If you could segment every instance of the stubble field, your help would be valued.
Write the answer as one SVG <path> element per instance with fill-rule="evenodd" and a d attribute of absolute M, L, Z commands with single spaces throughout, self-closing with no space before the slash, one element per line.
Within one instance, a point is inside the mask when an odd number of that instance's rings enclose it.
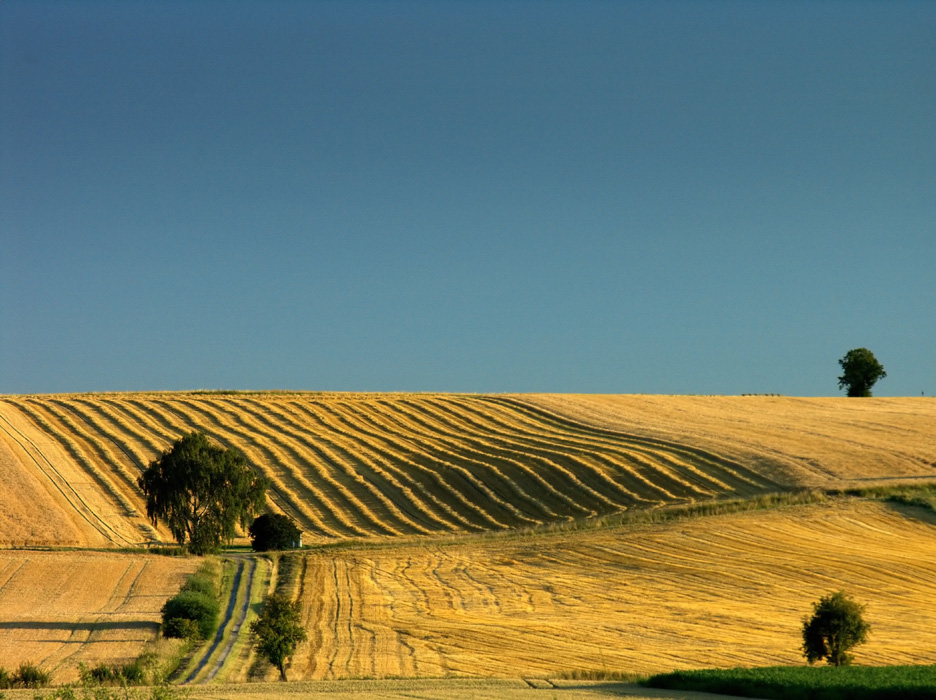
<path fill-rule="evenodd" d="M 872 640 L 858 654 L 859 663 L 936 663 L 936 529 L 931 516 L 919 509 L 851 499 L 670 521 L 588 529 L 604 517 L 727 499 L 749 499 L 793 489 L 936 481 L 936 399 L 796 399 L 780 397 L 508 396 L 202 393 L 0 396 L 0 543 L 9 546 L 127 547 L 169 542 L 168 533 L 148 522 L 136 478 L 146 465 L 187 431 L 202 430 L 219 443 L 237 447 L 273 482 L 269 506 L 296 519 L 308 543 L 327 547 L 306 551 L 295 588 L 311 638 L 292 661 L 291 679 L 323 680 L 358 678 L 466 676 L 557 680 L 563 672 L 604 671 L 651 672 L 693 667 L 800 663 L 798 627 L 812 600 L 842 587 L 868 604 Z M 159 607 L 198 562 L 118 553 L 6 552 L 0 562 L 10 581 L 0 589 L 0 653 L 8 665 L 21 657 L 74 674 L 76 662 L 118 659 L 154 634 Z M 242 666 L 217 678 L 243 678 L 255 659 L 242 650 Z M 42 561 L 47 574 L 29 574 Z"/>
<path fill-rule="evenodd" d="M 0 658 L 5 669 L 14 670 L 22 662 L 32 662 L 53 673 L 57 682 L 77 680 L 77 665 L 82 662 L 92 666 L 98 663 L 124 664 L 133 660 L 156 635 L 162 605 L 197 567 L 195 559 L 99 552 L 68 552 L 0 550 Z"/>

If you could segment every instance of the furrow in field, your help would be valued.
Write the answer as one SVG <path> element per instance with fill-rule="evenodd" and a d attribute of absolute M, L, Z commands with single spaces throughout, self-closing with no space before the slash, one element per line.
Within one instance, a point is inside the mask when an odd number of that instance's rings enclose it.
<path fill-rule="evenodd" d="M 669 446 L 663 449 L 640 439 L 552 420 L 539 414 L 526 411 L 524 406 L 506 405 L 499 401 L 480 400 L 471 406 L 471 410 L 478 410 L 488 420 L 503 425 L 503 429 L 519 431 L 527 440 L 567 446 L 577 450 L 595 450 L 609 456 L 616 456 L 626 462 L 636 462 L 665 478 L 674 479 L 707 495 L 717 492 L 736 491 L 744 492 L 753 489 L 751 480 L 738 477 L 724 468 L 724 460 L 710 459 Z"/>
<path fill-rule="evenodd" d="M 82 485 L 72 476 L 63 474 L 64 464 L 61 470 L 43 452 L 35 441 L 11 422 L 7 417 L 3 417 L 4 431 L 13 438 L 24 452 L 56 488 L 65 500 L 84 521 L 107 542 L 118 544 L 132 544 L 133 541 L 115 528 L 107 517 L 106 508 L 112 508 L 117 505 L 106 488 L 101 488 L 91 473 L 92 483 L 100 487 L 80 492 L 75 488 Z M 71 450 L 76 448 L 61 435 L 56 433 L 43 418 L 21 402 L 13 404 L 26 421 L 41 431 L 42 436 L 58 449 L 62 450 L 63 458 L 68 457 L 79 472 L 87 475 L 86 466 Z M 96 499 L 102 499 L 103 503 L 98 503 Z M 95 501 L 93 505 L 88 500 Z"/>
<path fill-rule="evenodd" d="M 363 533 L 346 521 L 341 510 L 329 499 L 329 495 L 322 488 L 314 491 L 307 490 L 299 483 L 289 467 L 283 463 L 273 451 L 259 442 L 250 432 L 234 426 L 192 400 L 176 399 L 154 401 L 154 403 L 175 414 L 192 425 L 194 429 L 203 431 L 219 440 L 226 446 L 235 446 L 272 481 L 274 491 L 293 511 L 301 516 L 300 521 L 305 528 L 314 533 L 328 537 L 358 536 Z"/>
<path fill-rule="evenodd" d="M 450 492 L 458 496 L 458 504 L 471 506 L 474 513 L 481 514 L 485 520 L 479 522 L 475 518 L 474 523 L 487 527 L 502 528 L 507 523 L 523 522 L 530 523 L 535 521 L 523 517 L 518 508 L 511 506 L 507 508 L 493 508 L 469 501 L 463 489 L 471 489 L 475 482 L 467 480 L 466 473 L 451 454 L 439 448 L 438 444 L 427 441 L 415 442 L 400 436 L 399 431 L 378 432 L 373 429 L 374 423 L 368 420 L 367 412 L 360 411 L 358 406 L 332 403 L 322 409 L 324 413 L 331 417 L 331 424 L 343 430 L 348 437 L 356 443 L 355 449 L 378 450 L 386 462 L 417 466 L 418 470 L 408 469 L 401 470 L 403 476 L 413 479 L 418 475 L 429 476 L 434 483 L 445 485 Z M 445 472 L 453 472 L 454 481 L 445 477 Z M 464 513 L 468 518 L 472 513 Z"/>
<path fill-rule="evenodd" d="M 428 531 L 406 515 L 346 461 L 330 459 L 318 448 L 317 441 L 299 430 L 291 417 L 283 413 L 275 403 L 244 400 L 237 404 L 245 414 L 275 437 L 277 441 L 293 453 L 299 465 L 321 465 L 314 474 L 333 482 L 358 509 L 367 516 L 370 531 L 376 533 L 402 534 L 423 533 Z M 312 471 L 308 466 L 304 471 L 308 473 Z"/>
<path fill-rule="evenodd" d="M 608 476 L 603 469 L 596 469 L 589 459 L 603 454 L 610 446 L 602 445 L 597 453 L 593 445 L 571 440 L 565 435 L 559 435 L 551 441 L 546 434 L 542 435 L 524 426 L 523 422 L 510 415 L 503 417 L 488 410 L 488 405 L 473 397 L 469 399 L 458 398 L 430 399 L 420 402 L 423 409 L 458 433 L 483 435 L 486 440 L 502 445 L 503 449 L 517 451 L 541 457 L 549 462 L 561 463 L 570 475 L 597 493 L 616 493 L 625 505 L 640 499 L 631 489 Z"/>
<path fill-rule="evenodd" d="M 337 617 L 340 593 L 333 572 L 334 562 L 328 557 L 306 555 L 303 560 L 303 569 L 301 573 L 299 599 L 302 605 L 303 624 L 308 634 L 308 641 L 297 649 L 291 667 L 297 677 L 315 679 L 330 678 L 339 649 L 337 630 L 338 622 Z"/>
<path fill-rule="evenodd" d="M 442 456 L 446 462 L 463 465 L 471 471 L 485 470 L 498 478 L 500 486 L 491 482 L 492 488 L 505 488 L 509 492 L 505 496 L 523 517 L 517 523 L 536 524 L 561 519 L 561 515 L 530 490 L 525 490 L 520 483 L 507 477 L 502 470 L 505 463 L 523 471 L 523 465 L 507 457 L 492 460 L 485 455 L 476 451 L 468 451 L 456 440 L 437 434 L 432 437 L 415 434 L 405 421 L 391 417 L 385 408 L 370 406 L 370 410 L 365 410 L 361 407 L 342 404 L 331 408 L 339 411 L 355 432 L 368 435 L 372 439 L 395 445 L 402 453 L 424 452 L 426 447 L 431 447 L 433 451 L 428 456 L 437 459 Z M 556 491 L 555 496 L 575 507 L 571 499 Z M 549 490 L 548 485 L 544 481 L 537 487 L 544 487 Z"/>
<path fill-rule="evenodd" d="M 461 529 L 455 520 L 444 518 L 418 498 L 409 486 L 401 482 L 392 471 L 381 466 L 381 460 L 369 458 L 367 450 L 348 451 L 340 444 L 350 442 L 348 438 L 320 422 L 316 424 L 310 422 L 308 414 L 300 414 L 294 406 L 278 403 L 274 407 L 268 403 L 264 408 L 274 415 L 279 423 L 287 427 L 322 460 L 335 469 L 344 468 L 353 479 L 396 520 L 408 524 L 409 534 Z"/>
<path fill-rule="evenodd" d="M 353 602 L 350 598 L 348 589 L 345 584 L 345 577 L 347 562 L 334 559 L 330 562 L 330 574 L 332 578 L 335 592 L 335 612 L 333 620 L 333 634 L 335 641 L 335 653 L 330 660 L 327 678 L 337 678 L 350 676 L 349 669 L 351 659 L 354 652 L 354 638 L 351 627 L 351 616 L 350 612 Z"/>
<path fill-rule="evenodd" d="M 15 425 L 10 416 L 0 414 L 0 428 L 22 452 L 63 498 L 66 505 L 90 527 L 92 531 L 103 538 L 103 542 L 116 543 L 116 534 L 101 518 L 100 514 L 92 508 L 40 449 L 37 444 Z M 20 412 L 24 421 L 28 419 Z"/>
<path fill-rule="evenodd" d="M 748 493 L 760 489 L 751 479 L 738 476 L 733 469 L 726 469 L 724 460 L 717 458 L 710 459 L 695 452 L 669 447 L 663 448 L 632 436 L 626 437 L 583 427 L 579 429 L 532 414 L 512 405 L 506 406 L 498 401 L 484 402 L 485 414 L 490 417 L 500 415 L 505 424 L 515 428 L 519 425 L 523 426 L 522 432 L 530 439 L 565 444 L 577 449 L 594 450 L 612 459 L 617 467 L 637 464 L 645 470 L 650 480 L 677 483 L 684 489 L 688 487 L 699 496 L 710 497 L 718 492 Z"/>
<path fill-rule="evenodd" d="M 161 432 L 154 434 L 148 430 L 149 426 L 142 415 L 130 413 L 126 407 L 105 399 L 75 399 L 72 403 L 83 407 L 89 413 L 95 416 L 99 428 L 134 464 L 140 472 L 144 471 L 152 461 L 162 453 L 165 440 L 159 438 Z M 86 423 L 92 419 L 86 418 Z"/>
<path fill-rule="evenodd" d="M 98 434 L 103 444 L 110 443 L 123 457 L 120 461 L 122 467 L 129 461 L 130 468 L 126 470 L 130 481 L 135 482 L 137 477 L 141 473 L 156 454 L 148 436 L 142 436 L 133 426 L 114 414 L 110 407 L 102 402 L 79 398 L 65 400 L 56 400 L 56 404 L 70 411 L 76 420 L 87 426 Z"/>
<path fill-rule="evenodd" d="M 618 445 L 596 444 L 573 440 L 563 433 L 550 440 L 548 431 L 541 435 L 517 422 L 509 415 L 503 419 L 488 412 L 486 405 L 475 400 L 464 400 L 455 408 L 446 402 L 437 402 L 437 408 L 456 430 L 484 435 L 489 439 L 534 454 L 543 454 L 554 461 L 559 461 L 577 478 L 597 492 L 614 496 L 620 507 L 697 499 L 705 493 L 671 470 L 661 470 L 659 465 L 642 455 L 620 450 Z"/>
<path fill-rule="evenodd" d="M 766 665 L 798 663 L 798 625 L 810 602 L 830 590 L 845 589 L 867 603 L 875 624 L 871 642 L 859 651 L 863 662 L 932 663 L 934 647 L 920 641 L 936 636 L 927 618 L 911 612 L 929 608 L 936 571 L 936 543 L 931 524 L 910 520 L 880 505 L 845 505 L 828 507 L 804 507 L 689 520 L 678 525 L 576 534 L 570 537 L 522 540 L 476 546 L 453 544 L 334 553 L 343 562 L 329 572 L 370 570 L 389 605 L 368 605 L 372 590 L 347 579 L 340 596 L 354 623 L 344 639 L 367 658 L 378 653 L 364 631 L 386 626 L 405 634 L 415 667 L 425 674 L 540 675 L 567 669 L 629 668 L 641 673 L 697 666 Z M 372 659 L 356 659 L 333 666 L 332 672 L 364 673 Z M 323 587 L 309 578 L 306 590 Z"/>
<path fill-rule="evenodd" d="M 411 453 L 436 474 L 460 493 L 475 494 L 475 500 L 484 504 L 489 517 L 495 516 L 491 509 L 498 508 L 500 521 L 496 529 L 534 524 L 549 519 L 543 512 L 552 512 L 542 500 L 521 497 L 522 491 L 497 468 L 488 455 L 475 450 L 466 450 L 459 440 L 430 429 L 424 430 L 405 413 L 397 412 L 395 404 L 377 403 L 357 410 L 375 424 L 379 424 L 391 439 L 402 440 L 413 447 Z"/>
<path fill-rule="evenodd" d="M 373 676 L 378 677 L 392 676 L 401 677 L 417 675 L 416 657 L 414 649 L 392 625 L 393 607 L 393 598 L 386 596 L 378 577 L 380 571 L 373 560 L 369 559 L 365 562 L 359 561 L 355 568 L 356 574 L 360 577 L 362 616 L 365 621 L 372 620 L 370 628 L 374 635 L 375 647 L 373 663 L 374 667 Z"/>
<path fill-rule="evenodd" d="M 359 497 L 354 482 L 339 472 L 332 471 L 327 464 L 315 459 L 313 454 L 284 434 L 281 425 L 270 429 L 270 422 L 254 411 L 238 409 L 242 402 L 233 407 L 225 401 L 205 400 L 198 403 L 214 414 L 226 417 L 229 425 L 236 425 L 245 437 L 251 436 L 257 445 L 265 448 L 268 455 L 283 472 L 289 472 L 295 486 L 309 492 L 327 492 L 329 499 L 339 511 L 344 525 L 360 534 L 399 535 L 400 531 L 391 523 L 382 523 Z M 318 477 L 314 484 L 306 477 L 311 472 Z"/>
<path fill-rule="evenodd" d="M 152 413 L 142 409 L 139 405 L 126 398 L 108 398 L 100 399 L 100 404 L 108 409 L 117 421 L 124 425 L 136 435 L 141 444 L 145 446 L 145 451 L 153 455 L 153 459 L 159 456 L 174 442 L 182 436 L 178 431 L 172 430 Z"/>
<path fill-rule="evenodd" d="M 621 506 L 586 484 L 567 468 L 555 461 L 556 455 L 533 454 L 528 450 L 520 449 L 509 441 L 493 439 L 483 433 L 457 429 L 420 402 L 404 400 L 394 403 L 390 408 L 399 415 L 403 416 L 426 435 L 443 435 L 458 442 L 462 449 L 470 453 L 482 453 L 492 459 L 519 467 L 517 479 L 531 480 L 531 489 L 538 485 L 543 492 L 543 498 L 558 494 L 570 494 L 565 499 L 550 501 L 551 508 L 561 508 L 567 517 L 591 516 L 603 512 L 619 509 Z M 533 474 L 539 475 L 541 479 L 531 478 Z M 548 483 L 543 489 L 543 481 Z"/>
<path fill-rule="evenodd" d="M 744 465 L 740 462 L 685 443 L 631 434 L 581 423 L 537 405 L 508 397 L 484 397 L 485 402 L 505 406 L 511 411 L 525 413 L 539 426 L 544 422 L 555 425 L 558 430 L 615 440 L 622 440 L 631 445 L 656 452 L 662 451 L 674 455 L 680 462 L 697 464 L 703 469 L 711 469 L 739 493 L 749 493 L 770 490 L 776 491 L 783 488 L 779 483 Z"/>
<path fill-rule="evenodd" d="M 623 472 L 635 476 L 635 468 L 642 468 L 644 478 L 653 483 L 659 483 L 678 499 L 698 500 L 726 490 L 728 486 L 685 462 L 675 459 L 671 453 L 641 449 L 632 444 L 624 446 L 620 441 L 598 441 L 586 433 L 583 437 L 573 435 L 561 428 L 553 429 L 547 423 L 528 423 L 517 410 L 501 416 L 491 405 L 478 401 L 463 401 L 458 412 L 448 409 L 448 415 L 465 423 L 463 429 L 480 431 L 494 439 L 512 442 L 520 449 L 565 454 L 569 468 L 577 477 L 603 492 L 610 484 L 619 484 L 612 474 Z M 590 468 L 580 455 L 601 455 L 615 466 L 611 474 Z"/>
<path fill-rule="evenodd" d="M 21 406 L 29 417 L 56 438 L 68 453 L 111 500 L 122 508 L 126 517 L 135 517 L 139 515 L 139 511 L 132 499 L 137 496 L 129 482 L 129 478 L 111 451 L 99 441 L 93 429 L 78 425 L 70 412 L 51 402 L 31 401 Z M 102 461 L 106 469 L 97 467 Z M 118 479 L 111 479 L 111 473 Z"/>
<path fill-rule="evenodd" d="M 452 528 L 458 530 L 479 531 L 493 527 L 499 529 L 504 526 L 493 518 L 480 506 L 471 500 L 467 494 L 448 483 L 438 471 L 420 461 L 410 459 L 414 454 L 393 453 L 368 444 L 363 448 L 352 432 L 342 429 L 329 416 L 331 412 L 328 405 L 293 403 L 294 407 L 328 430 L 328 436 L 335 446 L 345 450 L 354 458 L 364 449 L 370 449 L 386 470 L 391 471 L 403 483 L 410 483 L 414 492 L 420 495 L 420 502 L 428 501 L 436 504 L 437 508 L 425 508 L 436 516 L 461 523 L 461 527 Z M 426 483 L 422 482 L 417 476 L 426 477 Z"/>
<path fill-rule="evenodd" d="M 282 511 L 292 514 L 302 527 L 311 532 L 324 533 L 328 536 L 337 536 L 336 532 L 327 525 L 323 515 L 316 507 L 315 502 L 297 502 L 296 497 L 282 482 L 277 480 L 276 475 L 263 470 L 264 475 L 271 479 L 272 485 L 268 492 L 268 498 L 279 506 Z M 196 421 L 190 416 L 179 412 L 168 405 L 163 405 L 153 400 L 142 406 L 143 410 L 167 430 L 176 431 L 179 436 L 197 430 L 211 434 L 212 430 L 203 422 Z"/>

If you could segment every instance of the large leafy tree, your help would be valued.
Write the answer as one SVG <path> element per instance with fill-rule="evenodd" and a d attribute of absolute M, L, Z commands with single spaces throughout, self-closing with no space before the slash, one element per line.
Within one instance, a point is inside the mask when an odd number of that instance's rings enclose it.
<path fill-rule="evenodd" d="M 281 594 L 275 594 L 266 598 L 258 619 L 251 624 L 250 629 L 257 652 L 275 666 L 280 672 L 281 681 L 286 681 L 286 662 L 294 654 L 298 644 L 307 639 L 307 634 L 301 623 L 300 605 L 298 601 L 293 602 Z"/>
<path fill-rule="evenodd" d="M 840 591 L 821 598 L 818 602 L 813 603 L 813 615 L 803 620 L 803 640 L 802 651 L 810 664 L 825 658 L 829 665 L 838 666 L 850 665 L 851 657 L 848 652 L 855 646 L 866 641 L 870 626 L 863 618 L 864 606 Z"/>
<path fill-rule="evenodd" d="M 863 348 L 849 350 L 844 357 L 838 361 L 844 373 L 838 378 L 839 389 L 846 388 L 848 397 L 871 397 L 871 388 L 878 380 L 887 376 L 883 366 L 878 361 L 870 350 Z"/>
<path fill-rule="evenodd" d="M 211 443 L 205 434 L 194 432 L 176 441 L 172 447 L 151 463 L 139 478 L 138 483 L 146 497 L 147 514 L 155 526 L 159 519 L 166 524 L 177 541 L 196 555 L 217 551 L 223 541 L 232 541 L 238 523 L 243 529 L 263 506 L 269 481 L 251 470 L 243 453 L 233 448 L 225 448 Z"/>

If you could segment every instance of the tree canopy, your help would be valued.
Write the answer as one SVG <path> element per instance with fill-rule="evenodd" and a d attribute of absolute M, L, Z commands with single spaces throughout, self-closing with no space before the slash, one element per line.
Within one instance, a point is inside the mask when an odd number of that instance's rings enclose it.
<path fill-rule="evenodd" d="M 279 669 L 281 680 L 286 681 L 286 662 L 294 653 L 299 643 L 307 639 L 307 634 L 301 623 L 300 606 L 298 601 L 292 602 L 281 594 L 274 594 L 266 599 L 258 619 L 251 623 L 250 630 L 255 639 L 255 647 L 258 653 Z"/>
<path fill-rule="evenodd" d="M 301 532 L 292 519 L 283 514 L 273 513 L 258 516 L 250 526 L 249 531 L 252 548 L 256 551 L 284 550 L 299 547 Z"/>
<path fill-rule="evenodd" d="M 139 478 L 138 483 L 146 497 L 147 514 L 154 525 L 160 520 L 166 524 L 177 541 L 196 555 L 217 551 L 223 541 L 232 541 L 238 524 L 245 529 L 251 518 L 264 506 L 269 480 L 251 470 L 244 455 L 235 448 L 224 448 L 211 443 L 204 433 L 194 432 L 177 440 L 172 447 L 151 463 Z"/>
<path fill-rule="evenodd" d="M 802 631 L 803 637 L 802 651 L 810 664 L 825 658 L 829 665 L 838 666 L 849 665 L 851 661 L 848 651 L 855 646 L 866 641 L 870 626 L 863 618 L 865 606 L 848 597 L 842 590 L 821 598 L 813 606 L 814 611 L 811 617 L 804 618 Z"/>
<path fill-rule="evenodd" d="M 849 350 L 844 357 L 838 361 L 844 373 L 838 378 L 839 389 L 846 388 L 848 397 L 871 397 L 871 388 L 878 380 L 887 376 L 883 366 L 878 361 L 870 350 L 863 348 Z"/>

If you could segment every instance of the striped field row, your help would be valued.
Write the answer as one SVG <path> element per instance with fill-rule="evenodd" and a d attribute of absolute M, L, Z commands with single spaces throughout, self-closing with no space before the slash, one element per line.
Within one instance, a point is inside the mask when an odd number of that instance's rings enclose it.
<path fill-rule="evenodd" d="M 628 509 L 760 493 L 784 488 L 765 468 L 754 469 L 738 460 L 674 440 L 663 440 L 580 423 L 533 405 L 505 397 L 441 395 L 188 394 L 184 393 L 0 397 L 0 435 L 23 466 L 41 479 L 63 484 L 55 495 L 62 507 L 81 513 L 78 526 L 88 544 L 123 545 L 168 539 L 167 533 L 146 522 L 143 499 L 135 482 L 141 470 L 185 433 L 201 430 L 223 445 L 237 447 L 271 482 L 270 505 L 294 518 L 310 538 L 369 538 L 511 529 L 602 515 Z M 95 504 L 88 506 L 86 494 L 94 492 Z M 56 481 L 55 472 L 70 474 Z"/>

